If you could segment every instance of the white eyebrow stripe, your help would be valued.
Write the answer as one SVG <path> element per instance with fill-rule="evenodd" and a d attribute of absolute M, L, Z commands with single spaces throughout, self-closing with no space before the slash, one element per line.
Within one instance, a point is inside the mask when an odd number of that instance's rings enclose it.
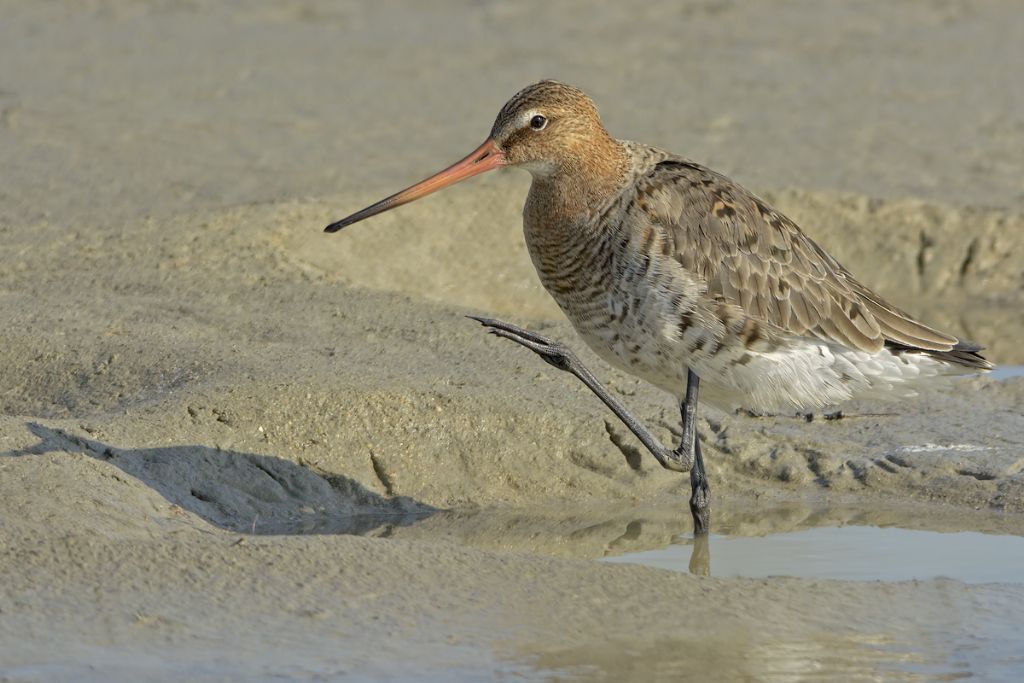
<path fill-rule="evenodd" d="M 548 118 L 548 117 L 539 110 L 529 110 L 525 112 L 522 118 L 521 127 L 531 127 L 530 123 L 533 117 L 538 115 L 542 116 L 545 120 L 545 128 Z"/>
<path fill-rule="evenodd" d="M 541 113 L 536 110 L 529 110 L 523 114 L 522 119 L 522 125 L 528 125 L 532 118 Z"/>

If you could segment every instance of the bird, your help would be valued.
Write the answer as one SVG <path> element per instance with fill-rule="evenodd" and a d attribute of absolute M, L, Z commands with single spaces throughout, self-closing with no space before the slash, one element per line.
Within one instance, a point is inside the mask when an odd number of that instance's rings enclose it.
<path fill-rule="evenodd" d="M 541 281 L 586 345 L 606 362 L 671 394 L 679 401 L 683 435 L 677 448 L 667 448 L 605 387 L 568 346 L 502 320 L 470 315 L 495 335 L 521 344 L 552 366 L 576 376 L 621 420 L 665 469 L 690 473 L 690 505 L 695 535 L 707 534 L 710 526 L 710 487 L 696 428 L 699 388 L 705 387 L 704 401 L 728 409 L 744 408 L 760 414 L 789 410 L 812 411 L 864 397 L 906 397 L 936 378 L 987 371 L 994 366 L 980 354 L 984 347 L 921 323 L 865 285 L 780 211 L 726 176 L 686 158 L 646 144 L 613 138 L 603 125 L 594 101 L 577 87 L 545 79 L 520 90 L 501 109 L 486 140 L 469 155 L 443 171 L 324 228 L 331 233 L 481 173 L 504 167 L 525 168 L 533 177 L 522 215 L 526 246 Z"/>

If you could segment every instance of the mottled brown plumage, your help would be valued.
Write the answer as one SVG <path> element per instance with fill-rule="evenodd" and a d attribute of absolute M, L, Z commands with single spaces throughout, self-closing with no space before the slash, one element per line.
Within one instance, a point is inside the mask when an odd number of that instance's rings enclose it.
<path fill-rule="evenodd" d="M 790 335 L 811 336 L 874 354 L 887 343 L 902 348 L 940 354 L 953 351 L 966 353 L 946 356 L 949 360 L 981 368 L 989 366 L 975 353 L 980 347 L 921 324 L 862 284 L 787 217 L 724 176 L 683 158 L 669 156 L 636 182 L 636 199 L 652 224 L 661 227 L 670 243 L 671 256 L 707 284 L 707 295 L 739 307 L 749 317 L 770 323 Z"/>

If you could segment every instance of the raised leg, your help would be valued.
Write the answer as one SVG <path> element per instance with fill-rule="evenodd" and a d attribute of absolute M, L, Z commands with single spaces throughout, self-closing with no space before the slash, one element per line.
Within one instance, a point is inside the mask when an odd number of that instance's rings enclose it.
<path fill-rule="evenodd" d="M 679 447 L 674 450 L 667 449 L 649 430 L 626 409 L 582 363 L 568 347 L 506 322 L 473 316 L 468 316 L 490 329 L 490 333 L 513 341 L 533 351 L 551 366 L 570 373 L 582 381 L 630 430 L 664 468 L 675 471 L 691 473 L 691 494 L 690 505 L 697 535 L 707 533 L 709 521 L 709 490 L 695 425 L 699 377 L 689 371 L 686 398 L 681 408 L 683 420 L 683 436 Z"/>

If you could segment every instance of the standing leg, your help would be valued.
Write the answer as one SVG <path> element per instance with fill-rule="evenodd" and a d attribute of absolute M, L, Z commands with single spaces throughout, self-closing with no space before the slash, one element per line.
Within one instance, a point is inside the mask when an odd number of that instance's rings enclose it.
<path fill-rule="evenodd" d="M 688 374 L 686 398 L 681 408 L 683 420 L 683 436 L 678 449 L 669 450 L 607 390 L 568 348 L 522 328 L 497 320 L 468 316 L 489 328 L 490 333 L 513 341 L 535 352 L 546 362 L 556 368 L 570 373 L 579 379 L 619 418 L 653 455 L 662 467 L 675 471 L 691 473 L 691 493 L 690 506 L 694 521 L 695 533 L 699 535 L 707 533 L 709 522 L 709 492 L 695 424 L 699 379 L 691 370 Z"/>
<path fill-rule="evenodd" d="M 683 426 L 683 434 L 680 448 L 688 448 L 693 454 L 693 463 L 690 471 L 691 491 L 690 506 L 695 525 L 694 530 L 695 535 L 707 535 L 710 524 L 710 491 L 699 441 L 696 431 L 696 416 L 698 401 L 699 378 L 692 370 L 688 370 L 687 387 L 684 401 L 681 407 Z"/>

